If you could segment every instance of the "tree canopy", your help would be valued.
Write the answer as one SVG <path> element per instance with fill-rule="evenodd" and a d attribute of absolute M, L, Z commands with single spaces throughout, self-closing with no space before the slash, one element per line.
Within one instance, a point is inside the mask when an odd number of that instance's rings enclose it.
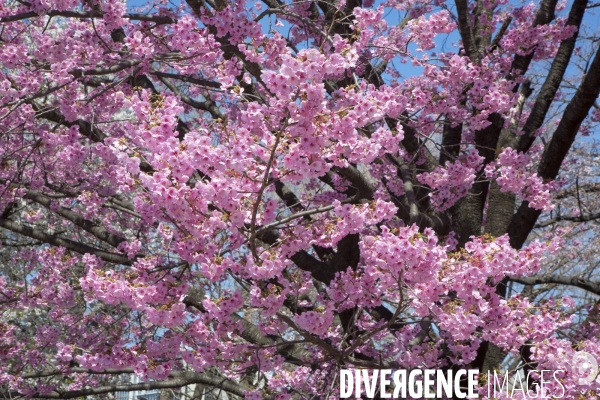
<path fill-rule="evenodd" d="M 501 0 L 265 0 L 254 2 L 226 0 L 147 1 L 129 6 L 122 0 L 2 0 L 0 10 L 0 393 L 7 398 L 106 398 L 118 391 L 176 388 L 195 383 L 233 398 L 280 399 L 337 398 L 341 368 L 480 370 L 481 397 L 486 398 L 487 370 L 562 370 L 545 388 L 568 399 L 595 398 L 600 383 L 580 378 L 572 367 L 574 354 L 583 350 L 600 360 L 599 306 L 600 280 L 597 125 L 600 120 L 600 37 L 594 4 L 585 0 L 524 2 Z M 123 383 L 121 376 L 139 375 L 145 383 Z"/>

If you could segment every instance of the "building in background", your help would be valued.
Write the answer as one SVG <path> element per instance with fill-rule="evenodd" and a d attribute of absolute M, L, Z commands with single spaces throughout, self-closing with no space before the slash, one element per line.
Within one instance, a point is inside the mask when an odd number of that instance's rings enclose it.
<path fill-rule="evenodd" d="M 119 392 L 116 393 L 116 400 L 193 400 L 209 400 L 204 396 L 194 396 L 195 384 L 190 385 L 182 388 L 170 389 L 160 389 Z M 131 384 L 144 383 L 138 376 L 132 374 L 128 376 L 128 378 L 121 383 L 125 384 Z"/>

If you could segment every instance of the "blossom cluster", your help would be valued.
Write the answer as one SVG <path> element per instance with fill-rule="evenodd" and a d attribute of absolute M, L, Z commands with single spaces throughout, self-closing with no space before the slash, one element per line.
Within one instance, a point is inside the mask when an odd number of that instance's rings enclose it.
<path fill-rule="evenodd" d="M 502 191 L 514 193 L 524 200 L 528 201 L 530 206 L 537 209 L 548 211 L 553 209 L 550 192 L 553 186 L 552 183 L 544 183 L 542 179 L 535 173 L 528 170 L 531 160 L 530 156 L 525 153 L 520 153 L 510 148 L 505 148 L 498 156 L 497 160 L 487 165 L 485 170 L 487 178 L 495 179 Z"/>
<path fill-rule="evenodd" d="M 438 167 L 430 173 L 423 173 L 417 176 L 420 182 L 426 184 L 436 192 L 431 192 L 432 203 L 440 212 L 449 208 L 466 195 L 471 188 L 475 180 L 477 171 L 481 168 L 483 157 L 479 156 L 476 149 L 471 149 L 469 154 L 459 157 L 455 162 L 447 163 L 445 167 Z"/>

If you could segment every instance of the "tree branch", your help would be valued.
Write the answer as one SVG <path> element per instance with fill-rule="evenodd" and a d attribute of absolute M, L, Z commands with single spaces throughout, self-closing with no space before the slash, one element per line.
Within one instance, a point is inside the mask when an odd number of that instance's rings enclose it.
<path fill-rule="evenodd" d="M 70 399 L 80 397 L 98 395 L 110 393 L 172 388 L 177 388 L 197 383 L 209 385 L 216 388 L 220 388 L 231 393 L 244 398 L 244 393 L 247 389 L 243 387 L 238 383 L 224 377 L 211 376 L 205 373 L 183 372 L 170 374 L 170 379 L 143 383 L 131 384 L 119 384 L 103 386 L 93 388 L 69 391 L 57 391 L 41 394 L 40 392 L 27 397 L 50 399 Z M 7 397 L 25 397 L 18 392 L 0 392 Z"/>
<path fill-rule="evenodd" d="M 570 276 L 550 275 L 552 276 L 528 277 L 510 277 L 509 280 L 526 285 L 553 284 L 565 285 L 577 287 L 598 295 L 600 295 L 600 282 L 594 282 L 583 279 L 577 276 Z"/>
<path fill-rule="evenodd" d="M 566 25 L 569 26 L 574 26 L 578 29 L 571 37 L 562 41 L 556 55 L 553 60 L 551 67 L 539 93 L 532 109 L 523 128 L 524 134 L 518 139 L 518 145 L 512 146 L 518 151 L 527 151 L 535 139 L 534 132 L 541 127 L 564 77 L 564 74 L 569 64 L 576 42 L 579 33 L 579 29 L 582 22 L 588 0 L 575 0 L 571 8 Z"/>
<path fill-rule="evenodd" d="M 32 190 L 28 190 L 23 198 L 32 200 L 70 221 L 77 226 L 83 229 L 97 238 L 110 245 L 116 248 L 122 243 L 127 241 L 126 239 L 111 233 L 102 226 L 94 223 L 86 219 L 80 214 L 64 207 L 58 207 L 52 210 L 51 205 L 52 199 L 40 192 Z"/>
<path fill-rule="evenodd" d="M 167 73 L 159 71 L 152 71 L 151 74 L 156 76 L 160 78 L 167 78 L 176 79 L 187 83 L 191 83 L 206 87 L 217 88 L 215 89 L 221 88 L 221 83 L 207 80 L 205 79 L 195 78 L 183 75 L 176 74 L 172 73 Z"/>
<path fill-rule="evenodd" d="M 13 15 L 0 18 L 0 23 L 14 22 L 16 21 L 45 16 L 54 17 L 61 17 L 82 19 L 95 18 L 102 18 L 105 14 L 103 11 L 97 10 L 85 12 L 52 10 L 44 14 L 39 14 L 32 11 Z M 167 16 L 150 15 L 135 13 L 127 13 L 122 15 L 122 17 L 127 19 L 154 22 L 158 24 L 169 24 L 176 23 L 177 20 Z"/>
<path fill-rule="evenodd" d="M 58 246 L 82 254 L 93 254 L 105 261 L 111 263 L 127 265 L 131 265 L 131 261 L 125 256 L 118 254 L 105 251 L 91 246 L 54 235 L 46 233 L 36 228 L 32 228 L 7 219 L 0 218 L 0 227 L 4 228 L 18 234 L 32 238 L 51 245 Z"/>
<path fill-rule="evenodd" d="M 479 63 L 481 58 L 481 56 L 475 44 L 475 40 L 472 27 L 469 18 L 468 6 L 466 0 L 457 0 L 455 1 L 458 17 L 458 26 L 466 55 L 474 62 Z"/>
<path fill-rule="evenodd" d="M 596 54 L 586 75 L 573 98 L 564 111 L 561 120 L 543 154 L 538 170 L 538 175 L 545 180 L 555 179 L 566 156 L 574 141 L 581 124 L 596 100 L 600 92 L 600 48 Z M 529 202 L 524 201 L 512 219 L 507 230 L 510 237 L 511 245 L 515 248 L 521 248 L 542 211 L 529 208 Z"/>
<path fill-rule="evenodd" d="M 221 112 L 217 106 L 212 101 L 208 99 L 203 102 L 195 100 L 186 95 L 179 90 L 176 86 L 172 84 L 164 77 L 157 75 L 157 76 L 162 83 L 176 95 L 180 97 L 183 102 L 195 108 L 200 110 L 209 112 L 213 118 L 218 119 L 225 119 L 224 115 Z"/>
<path fill-rule="evenodd" d="M 579 215 L 581 216 L 558 216 L 541 222 L 536 224 L 534 228 L 543 228 L 561 221 L 582 222 L 586 222 L 595 220 L 600 219 L 600 212 L 585 216 Z"/>
<path fill-rule="evenodd" d="M 331 169 L 351 183 L 353 187 L 357 192 L 355 196 L 356 200 L 372 200 L 375 191 L 375 187 L 373 183 L 369 178 L 370 177 L 359 171 L 354 165 L 348 165 L 348 167 L 343 168 L 335 167 Z"/>

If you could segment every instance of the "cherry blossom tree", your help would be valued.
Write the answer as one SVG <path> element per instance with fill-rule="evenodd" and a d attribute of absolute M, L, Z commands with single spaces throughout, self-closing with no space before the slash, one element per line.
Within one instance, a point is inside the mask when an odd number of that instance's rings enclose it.
<path fill-rule="evenodd" d="M 515 370 L 562 370 L 546 389 L 570 399 L 596 396 L 600 383 L 581 380 L 570 363 L 575 352 L 585 351 L 600 359 L 598 248 L 598 149 L 593 139 L 599 119 L 600 55 L 593 3 L 584 0 L 520 3 L 503 0 L 403 0 L 261 1 L 191 0 L 175 4 L 157 0 L 133 9 L 120 0 L 5 0 L 0 3 L 0 392 L 7 398 L 29 397 L 63 399 L 86 396 L 109 397 L 117 391 L 178 388 L 192 383 L 240 399 L 337 398 L 340 368 L 480 370 L 481 397 L 486 398 L 487 372 L 510 363 Z M 119 376 L 140 375 L 144 383 L 124 384 Z"/>

